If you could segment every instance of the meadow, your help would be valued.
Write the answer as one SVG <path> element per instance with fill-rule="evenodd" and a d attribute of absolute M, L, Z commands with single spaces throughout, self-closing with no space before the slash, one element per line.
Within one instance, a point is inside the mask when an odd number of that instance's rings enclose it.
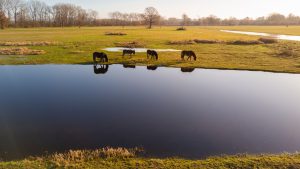
<path fill-rule="evenodd" d="M 300 26 L 294 26 L 287 27 L 283 26 L 247 26 L 225 27 L 187 27 L 187 31 L 176 31 L 176 27 L 156 27 L 153 29 L 145 29 L 145 27 L 104 27 L 40 28 L 8 29 L 0 31 L 0 52 L 4 47 L 7 51 L 12 48 L 20 48 L 18 52 L 10 55 L 4 53 L 0 55 L 0 65 L 54 64 L 92 64 L 92 53 L 96 51 L 102 51 L 107 47 L 115 47 L 121 44 L 126 44 L 130 42 L 134 42 L 140 46 L 145 48 L 164 49 L 192 50 L 196 52 L 198 58 L 197 61 L 182 61 L 180 58 L 180 52 L 159 52 L 159 60 L 156 61 L 147 59 L 145 53 L 138 53 L 132 57 L 122 57 L 121 52 L 106 52 L 109 56 L 109 64 L 155 65 L 169 67 L 207 68 L 220 69 L 255 70 L 277 72 L 300 73 L 300 42 L 290 41 L 278 41 L 278 43 L 268 44 L 232 44 L 227 42 L 242 41 L 257 41 L 260 37 L 221 32 L 222 29 L 231 30 L 253 31 L 280 34 L 300 35 Z M 185 43 L 195 39 L 202 40 L 210 40 L 228 43 Z M 124 33 L 127 35 L 105 35 L 108 33 Z"/>

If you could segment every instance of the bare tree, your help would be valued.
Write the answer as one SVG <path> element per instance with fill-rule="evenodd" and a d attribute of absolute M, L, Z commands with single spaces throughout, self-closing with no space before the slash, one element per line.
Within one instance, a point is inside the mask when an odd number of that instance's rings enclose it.
<path fill-rule="evenodd" d="M 23 3 L 23 1 L 21 0 L 10 0 L 10 4 L 13 15 L 15 28 L 17 25 L 17 17 L 18 13 L 20 10 Z"/>
<path fill-rule="evenodd" d="M 153 25 L 154 24 L 158 22 L 160 18 L 159 12 L 153 7 L 149 7 L 145 9 L 143 16 L 144 19 L 146 24 L 147 24 L 149 29 L 151 29 Z"/>

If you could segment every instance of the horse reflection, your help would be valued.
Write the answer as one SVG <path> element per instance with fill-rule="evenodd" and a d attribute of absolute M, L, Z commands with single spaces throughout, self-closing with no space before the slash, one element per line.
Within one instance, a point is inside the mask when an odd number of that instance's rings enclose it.
<path fill-rule="evenodd" d="M 123 64 L 123 67 L 126 68 L 133 68 L 133 69 L 137 67 L 135 65 Z"/>
<path fill-rule="evenodd" d="M 181 71 L 185 73 L 189 73 L 194 71 L 196 69 L 194 68 L 181 68 Z"/>
<path fill-rule="evenodd" d="M 103 74 L 107 73 L 108 69 L 109 69 L 109 65 L 98 65 L 96 64 L 92 67 L 94 67 L 94 73 L 97 74 Z"/>
<path fill-rule="evenodd" d="M 155 70 L 159 67 L 155 66 L 147 66 L 147 69 L 150 70 Z"/>

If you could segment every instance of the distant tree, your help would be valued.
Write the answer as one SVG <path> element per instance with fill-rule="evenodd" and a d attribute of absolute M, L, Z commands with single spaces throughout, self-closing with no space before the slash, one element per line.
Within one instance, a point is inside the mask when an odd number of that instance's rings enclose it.
<path fill-rule="evenodd" d="M 154 24 L 158 22 L 160 18 L 159 12 L 153 7 L 149 7 L 145 9 L 143 16 L 145 23 L 147 24 L 149 29 L 151 29 L 153 25 Z"/>
<path fill-rule="evenodd" d="M 7 26 L 8 18 L 6 17 L 4 12 L 2 11 L 0 11 L 0 28 L 3 29 Z"/>
<path fill-rule="evenodd" d="M 268 24 L 273 25 L 277 25 L 286 24 L 286 19 L 284 15 L 276 13 L 274 13 L 270 15 L 267 17 L 267 20 Z"/>
<path fill-rule="evenodd" d="M 188 16 L 187 14 L 183 14 L 182 17 L 182 21 L 181 25 L 183 29 L 184 27 L 189 25 L 191 21 L 191 20 Z"/>

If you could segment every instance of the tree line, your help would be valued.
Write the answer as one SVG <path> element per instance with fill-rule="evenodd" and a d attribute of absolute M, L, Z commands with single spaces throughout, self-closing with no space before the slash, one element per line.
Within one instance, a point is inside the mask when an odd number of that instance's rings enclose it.
<path fill-rule="evenodd" d="M 300 17 L 292 14 L 287 16 L 277 13 L 270 14 L 269 16 L 255 18 L 255 19 L 248 17 L 241 19 L 234 18 L 234 17 L 223 19 L 213 15 L 208 16 L 195 19 L 190 18 L 187 14 L 183 14 L 181 18 L 167 18 L 161 17 L 158 11 L 153 7 L 149 7 L 145 9 L 144 13 L 123 13 L 118 11 L 110 13 L 108 18 L 103 19 L 99 19 L 98 12 L 94 10 L 88 10 L 76 5 L 68 3 L 59 3 L 52 6 L 49 5 L 44 2 L 37 0 L 0 0 L 0 28 L 9 27 L 62 27 L 79 26 L 77 27 L 86 26 L 135 26 L 146 25 L 151 29 L 153 25 L 166 26 L 223 26 L 246 25 L 300 25 Z"/>

